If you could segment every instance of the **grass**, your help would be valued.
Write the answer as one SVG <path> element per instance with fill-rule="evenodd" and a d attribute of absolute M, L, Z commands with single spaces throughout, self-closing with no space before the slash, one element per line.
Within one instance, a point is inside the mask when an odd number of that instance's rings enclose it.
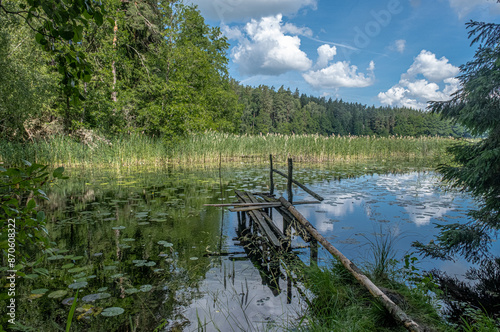
<path fill-rule="evenodd" d="M 296 162 L 309 161 L 314 162 L 364 160 L 399 160 L 403 161 L 426 160 L 433 164 L 441 163 L 447 157 L 446 148 L 456 140 L 451 138 L 433 137 L 408 137 L 392 136 L 388 137 L 356 136 L 286 135 L 276 134 L 258 135 L 252 136 L 206 132 L 191 135 L 177 142 L 171 142 L 138 134 L 116 137 L 109 140 L 94 139 L 85 144 L 71 136 L 57 136 L 47 139 L 21 143 L 0 141 L 0 162 L 8 164 L 19 164 L 22 159 L 44 164 L 74 166 L 113 166 L 146 164 L 150 165 L 175 164 L 206 164 L 219 162 L 220 158 L 224 161 L 235 161 L 246 160 L 267 161 L 269 154 L 273 154 L 276 161 L 284 161 L 291 156 Z"/>
<path fill-rule="evenodd" d="M 335 262 L 329 267 L 310 267 L 306 272 L 306 286 L 314 295 L 305 318 L 308 323 L 296 328 L 301 331 L 406 331 L 387 311 L 383 305 L 372 297 L 344 268 L 340 263 Z M 432 331 L 451 331 L 452 327 L 444 322 L 439 316 L 430 299 L 418 291 L 409 288 L 403 283 L 387 279 L 379 280 L 375 283 L 413 319 L 422 327 Z"/>

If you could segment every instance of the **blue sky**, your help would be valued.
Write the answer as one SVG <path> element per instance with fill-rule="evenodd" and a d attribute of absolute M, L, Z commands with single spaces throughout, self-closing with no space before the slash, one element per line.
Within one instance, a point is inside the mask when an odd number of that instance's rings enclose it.
<path fill-rule="evenodd" d="M 459 87 L 456 77 L 459 72 L 459 66 L 472 59 L 476 47 L 470 47 L 465 22 L 473 20 L 499 23 L 500 5 L 494 0 L 390 0 L 379 1 L 357 0 L 352 1 L 308 0 L 189 0 L 197 5 L 209 24 L 221 26 L 231 45 L 228 53 L 230 60 L 229 67 L 230 75 L 243 84 L 254 86 L 264 84 L 278 88 L 282 85 L 306 94 L 336 98 L 371 105 L 405 106 L 424 109 L 428 100 L 444 100 Z"/>

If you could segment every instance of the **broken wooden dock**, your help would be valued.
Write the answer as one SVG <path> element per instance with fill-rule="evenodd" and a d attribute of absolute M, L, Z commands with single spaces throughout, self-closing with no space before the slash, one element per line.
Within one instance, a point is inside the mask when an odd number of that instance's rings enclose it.
<path fill-rule="evenodd" d="M 245 246 L 247 254 L 251 257 L 251 253 L 247 251 L 249 245 L 260 248 L 262 254 L 258 264 L 262 265 L 266 263 L 271 274 L 279 274 L 279 263 L 276 270 L 276 259 L 272 257 L 275 253 L 291 251 L 292 232 L 302 238 L 310 247 L 311 264 L 318 264 L 318 242 L 341 263 L 375 298 L 379 300 L 393 316 L 398 321 L 409 331 L 424 331 L 421 327 L 414 321 L 367 277 L 359 268 L 323 237 L 300 212 L 295 209 L 294 205 L 307 204 L 317 204 L 323 201 L 322 197 L 299 182 L 293 179 L 293 164 L 292 159 L 288 157 L 288 175 L 273 168 L 273 158 L 270 154 L 270 188 L 269 193 L 257 193 L 235 190 L 238 202 L 227 204 L 208 204 L 206 205 L 231 207 L 229 211 L 238 212 L 238 234 L 240 242 Z M 274 192 L 274 173 L 287 178 L 287 191 L 288 201 L 283 197 L 276 198 Z M 292 188 L 293 183 L 298 186 L 318 201 L 306 201 L 294 202 Z M 281 230 L 273 220 L 273 208 L 282 216 L 283 220 Z M 248 242 L 249 236 L 260 239 Z M 289 285 L 291 279 L 288 275 Z"/>

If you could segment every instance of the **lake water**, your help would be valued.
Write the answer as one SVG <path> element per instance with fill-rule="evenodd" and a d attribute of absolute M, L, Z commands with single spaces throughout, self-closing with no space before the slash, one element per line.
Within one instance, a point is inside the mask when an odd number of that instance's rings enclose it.
<path fill-rule="evenodd" d="M 240 164 L 224 165 L 221 172 L 217 169 L 148 168 L 101 170 L 75 169 L 67 171 L 70 178 L 49 189 L 50 201 L 44 208 L 50 220 L 48 229 L 59 250 L 46 260 L 28 270 L 28 276 L 19 282 L 18 291 L 23 299 L 17 310 L 19 322 L 42 331 L 53 331 L 58 326 L 65 327 L 72 299 L 78 289 L 79 304 L 72 328 L 83 331 L 110 331 L 125 330 L 152 331 L 159 326 L 159 330 L 216 331 L 280 329 L 297 321 L 306 307 L 304 296 L 308 293 L 295 278 L 296 274 L 284 272 L 279 260 L 262 265 L 262 261 L 248 258 L 238 233 L 237 215 L 221 208 L 203 206 L 209 203 L 235 202 L 234 189 L 262 192 L 268 190 L 269 170 L 267 165 Z M 427 244 L 437 232 L 434 223 L 466 222 L 467 211 L 476 205 L 466 194 L 444 191 L 439 184 L 439 176 L 428 169 L 411 165 L 349 164 L 310 165 L 296 163 L 293 177 L 326 199 L 321 204 L 296 206 L 298 210 L 337 248 L 358 265 L 363 266 L 371 263 L 370 245 L 381 233 L 394 239 L 396 259 L 400 260 L 411 249 L 411 244 L 415 239 Z M 419 266 L 424 269 L 439 268 L 459 277 L 468 267 L 460 261 L 454 263 L 421 259 Z M 295 236 L 292 242 L 294 252 L 308 265 L 310 253 L 306 243 Z M 276 194 L 285 196 L 286 180 L 276 175 Z M 332 257 L 320 247 L 318 264 L 328 264 Z M 294 200 L 313 200 L 310 196 L 295 187 Z M 277 166 L 285 171 L 285 165 Z"/>

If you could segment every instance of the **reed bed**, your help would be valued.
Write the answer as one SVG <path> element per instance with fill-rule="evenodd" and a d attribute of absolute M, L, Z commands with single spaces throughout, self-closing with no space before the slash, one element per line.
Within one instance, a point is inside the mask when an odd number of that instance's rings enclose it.
<path fill-rule="evenodd" d="M 300 162 L 354 161 L 371 160 L 400 160 L 404 161 L 427 160 L 431 164 L 442 162 L 447 157 L 446 148 L 456 140 L 452 138 L 434 137 L 412 137 L 392 136 L 388 137 L 358 136 L 286 135 L 277 134 L 253 135 L 240 135 L 210 132 L 191 135 L 181 140 L 173 142 L 138 134 L 112 138 L 110 142 L 99 140 L 85 144 L 69 136 L 59 136 L 48 139 L 24 143 L 0 142 L 0 162 L 7 164 L 18 164 L 23 159 L 45 164 L 82 166 L 111 165 L 119 166 L 147 164 L 151 165 L 172 164 L 203 164 L 216 163 L 221 159 L 225 161 L 240 161 L 244 160 L 263 161 L 268 159 L 269 154 L 273 155 L 276 161 L 285 161 L 288 157 Z"/>

